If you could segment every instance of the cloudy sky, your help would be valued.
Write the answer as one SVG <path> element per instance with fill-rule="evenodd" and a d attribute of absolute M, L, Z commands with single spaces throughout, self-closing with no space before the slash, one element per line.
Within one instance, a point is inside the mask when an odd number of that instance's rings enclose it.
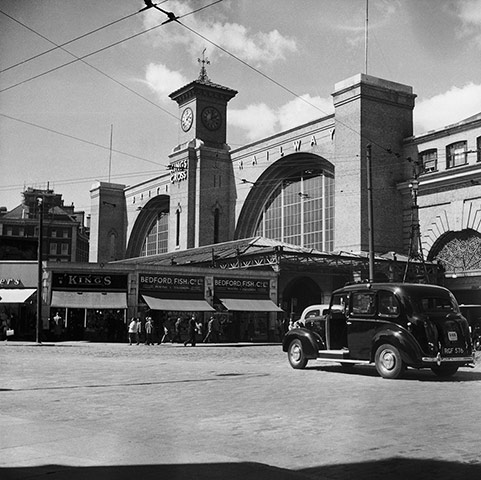
<path fill-rule="evenodd" d="M 365 50 L 366 4 L 369 12 L 367 74 L 412 86 L 417 95 L 415 113 L 415 134 L 445 126 L 481 112 L 481 0 L 201 0 L 191 1 L 157 0 L 158 6 L 179 16 L 181 21 L 162 24 L 168 17 L 154 8 L 138 13 L 145 3 L 141 0 L 0 0 L 0 205 L 10 209 L 21 203 L 23 187 L 53 188 L 78 209 L 90 210 L 90 185 L 99 180 L 132 185 L 166 171 L 168 156 L 178 139 L 178 107 L 167 95 L 197 77 L 203 49 L 210 62 L 207 72 L 211 80 L 239 91 L 229 105 L 228 143 L 234 148 L 332 112 L 331 95 L 337 82 L 366 71 Z"/>

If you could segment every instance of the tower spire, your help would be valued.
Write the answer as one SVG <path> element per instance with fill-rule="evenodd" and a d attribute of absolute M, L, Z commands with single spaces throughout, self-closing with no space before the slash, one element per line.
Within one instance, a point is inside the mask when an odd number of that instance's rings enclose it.
<path fill-rule="evenodd" d="M 210 83 L 210 80 L 207 74 L 206 65 L 210 65 L 210 62 L 205 56 L 206 47 L 202 52 L 202 59 L 198 57 L 198 63 L 201 64 L 200 74 L 199 75 L 198 80 L 203 83 Z"/>

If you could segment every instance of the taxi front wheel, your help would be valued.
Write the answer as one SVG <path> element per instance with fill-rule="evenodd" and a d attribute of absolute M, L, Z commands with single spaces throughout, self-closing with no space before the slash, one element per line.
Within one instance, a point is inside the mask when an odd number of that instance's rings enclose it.
<path fill-rule="evenodd" d="M 302 342 L 298 339 L 294 339 L 290 344 L 288 350 L 288 357 L 290 365 L 295 369 L 303 369 L 307 364 L 308 360 L 305 356 L 303 351 Z"/>
<path fill-rule="evenodd" d="M 392 379 L 399 378 L 405 370 L 405 366 L 402 360 L 399 350 L 395 347 L 388 344 L 383 344 L 377 350 L 375 356 L 375 365 L 378 372 L 383 378 Z"/>

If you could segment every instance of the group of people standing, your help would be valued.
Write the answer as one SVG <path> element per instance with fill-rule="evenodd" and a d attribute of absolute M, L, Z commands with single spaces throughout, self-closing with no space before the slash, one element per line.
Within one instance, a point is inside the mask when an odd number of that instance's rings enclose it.
<path fill-rule="evenodd" d="M 190 345 L 195 346 L 200 336 L 200 342 L 208 343 L 211 342 L 219 342 L 220 338 L 220 324 L 217 318 L 211 316 L 207 324 L 207 332 L 204 338 L 204 326 L 202 321 L 198 321 L 194 314 L 187 320 L 187 338 L 183 342 L 184 346 Z M 133 317 L 128 326 L 128 333 L 129 345 L 140 345 L 142 334 L 145 338 L 144 345 L 154 345 L 154 323 L 151 316 L 146 316 L 143 325 L 139 317 Z M 178 317 L 174 323 L 168 318 L 163 322 L 162 327 L 163 334 L 160 338 L 160 331 L 155 332 L 157 335 L 158 345 L 169 342 L 174 343 L 182 343 L 182 335 L 185 321 L 182 317 Z"/>

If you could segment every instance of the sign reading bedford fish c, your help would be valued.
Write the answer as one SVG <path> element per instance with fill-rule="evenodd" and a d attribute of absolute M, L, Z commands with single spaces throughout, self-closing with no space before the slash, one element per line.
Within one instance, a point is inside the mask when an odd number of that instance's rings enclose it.
<path fill-rule="evenodd" d="M 218 296 L 235 294 L 245 296 L 251 296 L 257 298 L 266 297 L 264 298 L 269 298 L 270 286 L 270 281 L 267 279 L 245 278 L 236 278 L 214 277 L 214 286 L 215 292 Z"/>
<path fill-rule="evenodd" d="M 181 293 L 183 292 L 191 294 L 197 293 L 203 296 L 204 292 L 204 284 L 205 280 L 203 276 L 180 275 L 167 275 L 145 274 L 139 274 L 139 287 L 140 291 L 152 291 L 166 293 Z"/>

